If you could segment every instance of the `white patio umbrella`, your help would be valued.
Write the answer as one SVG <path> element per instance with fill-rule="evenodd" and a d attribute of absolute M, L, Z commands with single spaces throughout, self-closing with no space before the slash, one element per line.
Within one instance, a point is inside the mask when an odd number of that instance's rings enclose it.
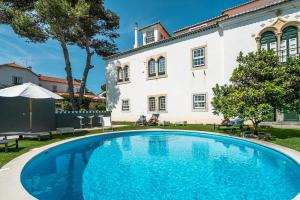
<path fill-rule="evenodd" d="M 0 90 L 0 97 L 24 97 L 29 98 L 29 103 L 30 121 L 30 130 L 32 130 L 32 99 L 63 99 L 62 97 L 46 89 L 32 83 L 23 83 L 25 84 L 10 87 L 6 88 Z"/>

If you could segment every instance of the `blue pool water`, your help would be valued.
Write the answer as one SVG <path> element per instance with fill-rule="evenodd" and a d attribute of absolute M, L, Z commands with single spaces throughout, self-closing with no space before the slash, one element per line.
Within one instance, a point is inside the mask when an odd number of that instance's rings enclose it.
<path fill-rule="evenodd" d="M 40 154 L 32 159 L 24 168 L 21 175 L 21 180 L 23 185 L 29 193 L 39 199 L 60 199 L 75 200 L 79 199 L 96 200 L 143 200 L 162 199 L 179 200 L 202 199 L 217 200 L 251 199 L 282 200 L 294 198 L 300 191 L 300 166 L 284 155 L 280 153 L 256 144 L 226 137 L 188 132 L 177 132 L 173 131 L 167 132 L 153 131 L 149 132 L 132 132 L 91 137 L 63 144 Z"/>

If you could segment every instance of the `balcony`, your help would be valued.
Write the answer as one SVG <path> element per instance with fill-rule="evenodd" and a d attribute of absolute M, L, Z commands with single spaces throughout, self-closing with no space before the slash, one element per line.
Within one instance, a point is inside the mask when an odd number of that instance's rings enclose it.
<path fill-rule="evenodd" d="M 284 50 L 281 50 L 276 52 L 279 58 L 280 62 L 285 63 L 286 63 L 289 57 L 291 57 L 300 58 L 300 47 L 296 48 L 292 48 Z"/>

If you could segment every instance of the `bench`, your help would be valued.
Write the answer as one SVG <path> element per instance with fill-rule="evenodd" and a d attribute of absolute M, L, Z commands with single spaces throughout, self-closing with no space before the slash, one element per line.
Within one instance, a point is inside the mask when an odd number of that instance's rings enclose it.
<path fill-rule="evenodd" d="M 35 136 L 37 137 L 39 141 L 41 141 L 41 137 L 44 136 L 49 136 L 49 138 L 52 138 L 52 133 L 50 132 L 26 132 L 19 134 L 22 136 L 36 137 Z"/>
<path fill-rule="evenodd" d="M 73 127 L 61 127 L 56 129 L 56 133 L 61 135 L 62 137 L 62 134 L 66 133 L 70 133 L 74 134 L 75 131 Z"/>
<path fill-rule="evenodd" d="M 5 146 L 5 152 L 8 152 L 8 149 L 9 145 L 8 145 L 10 141 L 15 141 L 15 145 L 18 150 L 18 139 L 2 139 L 4 140 L 0 140 L 0 144 L 4 144 Z"/>

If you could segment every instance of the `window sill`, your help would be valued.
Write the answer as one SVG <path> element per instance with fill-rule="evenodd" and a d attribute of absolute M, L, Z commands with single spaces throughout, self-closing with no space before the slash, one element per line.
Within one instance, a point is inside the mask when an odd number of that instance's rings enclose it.
<path fill-rule="evenodd" d="M 148 114 L 152 114 L 161 113 L 168 113 L 168 111 L 147 111 Z"/>
<path fill-rule="evenodd" d="M 208 109 L 192 109 L 192 112 L 208 112 Z"/>
<path fill-rule="evenodd" d="M 130 110 L 126 111 L 123 110 L 120 112 L 125 113 L 130 113 Z"/>
<path fill-rule="evenodd" d="M 163 78 L 167 78 L 168 77 L 167 74 L 163 74 L 165 75 L 161 75 L 150 77 L 148 75 L 147 80 L 154 80 Z"/>
<path fill-rule="evenodd" d="M 197 67 L 192 66 L 192 71 L 199 70 L 207 69 L 207 66 L 205 65 L 201 66 L 195 66 Z"/>
<path fill-rule="evenodd" d="M 127 84 L 131 82 L 129 81 L 124 81 L 120 82 L 117 82 L 117 85 Z"/>

